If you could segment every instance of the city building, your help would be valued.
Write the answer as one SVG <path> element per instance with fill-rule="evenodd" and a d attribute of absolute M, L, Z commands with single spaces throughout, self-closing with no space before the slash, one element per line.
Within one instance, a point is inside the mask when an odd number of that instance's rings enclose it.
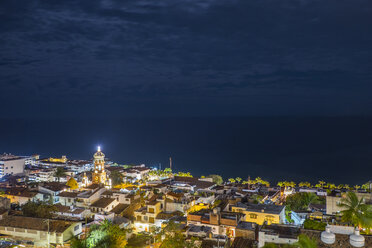
<path fill-rule="evenodd" d="M 295 226 L 285 225 L 280 225 L 276 224 L 268 225 L 265 224 L 260 227 L 258 238 L 258 247 L 263 247 L 266 243 L 281 244 L 293 244 L 297 242 L 298 242 L 298 237 L 300 233 L 300 228 Z"/>
<path fill-rule="evenodd" d="M 130 168 L 124 170 L 124 173 L 125 177 L 131 178 L 133 182 L 134 181 L 144 179 L 146 175 L 148 175 L 151 169 L 146 167 L 145 166 L 143 163 L 142 165 L 136 166 L 134 166 Z"/>
<path fill-rule="evenodd" d="M 66 156 L 64 155 L 60 158 L 55 158 L 51 157 L 42 159 L 39 159 L 36 163 L 37 166 L 42 167 L 49 168 L 62 167 L 66 167 L 67 165 L 67 161 L 68 161 Z"/>
<path fill-rule="evenodd" d="M 100 148 L 99 146 L 96 153 L 95 153 L 93 157 L 94 159 L 93 161 L 94 167 L 92 175 L 92 181 L 94 184 L 98 184 L 107 186 L 111 185 L 111 179 L 108 178 L 105 169 L 105 156 L 103 152 L 102 153 Z"/>
<path fill-rule="evenodd" d="M 5 153 L 1 155 L 0 156 L 0 178 L 7 175 L 15 175 L 24 173 L 25 165 L 27 158 L 27 157 L 16 156 L 11 154 L 7 154 Z"/>
<path fill-rule="evenodd" d="M 344 209 L 338 205 L 341 201 L 342 198 L 345 197 L 346 193 L 339 192 L 333 191 L 331 194 L 326 196 L 326 214 L 331 215 L 335 215 L 339 213 Z M 368 193 L 356 193 L 358 199 L 364 199 L 364 203 L 366 203 L 372 205 L 372 194 Z"/>
<path fill-rule="evenodd" d="M 37 162 L 40 158 L 41 157 L 37 154 L 34 154 L 34 155 L 27 157 L 26 156 L 25 165 L 28 166 L 34 166 L 38 163 Z"/>
<path fill-rule="evenodd" d="M 16 240 L 23 242 L 27 241 L 31 241 L 36 247 L 45 247 L 50 245 L 48 244 L 62 245 L 73 237 L 82 233 L 82 222 L 70 222 L 59 220 L 53 220 L 20 216 L 7 216 L 0 220 L 0 234 L 6 235 L 11 237 Z"/>
<path fill-rule="evenodd" d="M 246 204 L 239 202 L 232 206 L 231 205 L 231 210 L 234 212 L 244 213 L 245 217 L 245 221 L 249 222 L 253 222 L 262 225 L 263 223 L 272 224 L 283 224 L 285 219 L 285 206 L 281 205 L 277 205 L 255 204 L 250 204 L 248 203 Z"/>
<path fill-rule="evenodd" d="M 67 162 L 66 169 L 75 173 L 76 174 L 81 173 L 92 170 L 94 167 L 93 163 L 91 161 L 81 160 L 70 160 Z"/>
<path fill-rule="evenodd" d="M 59 218 L 69 219 L 73 219 L 82 220 L 91 216 L 91 211 L 88 209 L 82 208 L 78 208 L 71 206 L 64 206 L 60 204 L 57 204 L 53 206 L 55 206 L 57 210 L 55 213 Z"/>
<path fill-rule="evenodd" d="M 15 204 L 22 205 L 28 202 L 28 201 L 32 201 L 37 198 L 35 197 L 39 194 L 37 192 L 29 190 L 28 188 L 20 187 L 13 187 L 9 188 L 6 188 L 1 190 L 5 193 L 4 194 L 3 196 L 11 200 L 10 201 L 10 202 Z"/>
<path fill-rule="evenodd" d="M 156 223 L 155 223 L 157 215 L 161 213 L 163 211 L 164 205 L 164 201 L 160 199 L 161 200 L 157 200 L 155 195 L 154 197 L 153 195 L 147 203 L 146 206 L 141 208 L 134 211 L 134 223 L 135 231 L 139 232 L 144 231 L 149 232 L 151 228 L 156 226 Z"/>
<path fill-rule="evenodd" d="M 101 198 L 91 204 L 90 208 L 93 213 L 98 213 L 102 214 L 107 213 L 113 210 L 119 203 L 116 198 L 115 198 L 103 197 L 105 198 Z"/>
<path fill-rule="evenodd" d="M 64 191 L 68 189 L 69 187 L 63 183 L 53 182 L 45 182 L 45 183 L 38 185 L 38 191 L 45 194 L 49 195 L 52 200 L 52 203 L 55 204 L 59 202 L 59 194 Z"/>
<path fill-rule="evenodd" d="M 235 237 L 236 233 L 236 228 L 238 224 L 244 217 L 244 215 L 240 213 L 232 212 L 222 211 L 217 207 L 212 210 L 208 209 L 203 209 L 196 212 L 189 213 L 187 216 L 187 225 L 203 226 L 210 227 L 212 235 L 223 235 L 229 237 Z"/>
<path fill-rule="evenodd" d="M 174 190 L 191 191 L 193 192 L 201 190 L 211 190 L 216 184 L 212 182 L 204 180 L 199 178 L 189 177 L 175 176 L 172 182 L 171 181 L 171 186 Z"/>

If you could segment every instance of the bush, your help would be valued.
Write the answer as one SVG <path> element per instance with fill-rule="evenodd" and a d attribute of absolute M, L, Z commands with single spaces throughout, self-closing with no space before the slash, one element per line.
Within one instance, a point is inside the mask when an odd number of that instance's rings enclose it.
<path fill-rule="evenodd" d="M 304 223 L 304 228 L 306 229 L 317 230 L 324 231 L 327 224 L 322 222 L 308 219 L 306 219 Z"/>
<path fill-rule="evenodd" d="M 21 207 L 22 211 L 24 216 L 30 217 L 45 218 L 52 218 L 53 216 L 53 212 L 57 211 L 57 209 L 54 205 L 39 201 L 35 202 L 31 201 L 29 201 Z"/>
<path fill-rule="evenodd" d="M 307 210 L 310 203 L 317 203 L 319 198 L 318 198 L 316 194 L 312 193 L 302 192 L 301 193 L 297 193 L 290 195 L 286 198 L 286 202 L 285 204 L 289 210 L 297 211 L 306 210 Z"/>

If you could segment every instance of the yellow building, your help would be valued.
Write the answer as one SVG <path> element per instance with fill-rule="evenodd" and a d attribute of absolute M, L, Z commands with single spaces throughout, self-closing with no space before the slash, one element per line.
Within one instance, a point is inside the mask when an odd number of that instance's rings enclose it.
<path fill-rule="evenodd" d="M 95 153 L 93 157 L 94 157 L 93 164 L 94 162 L 94 169 L 92 175 L 92 182 L 95 184 L 100 184 L 107 185 L 109 182 L 105 169 L 105 156 L 103 152 L 102 153 L 100 147 L 98 147 L 98 149 L 96 153 Z"/>
<path fill-rule="evenodd" d="M 232 206 L 232 211 L 242 213 L 245 215 L 245 221 L 250 222 L 256 223 L 261 225 L 265 222 L 270 225 L 271 224 L 283 224 L 285 219 L 285 206 L 274 205 L 258 204 L 245 204 L 238 202 L 236 205 Z"/>
<path fill-rule="evenodd" d="M 134 212 L 135 221 L 134 219 L 134 221 L 135 231 L 139 232 L 143 231 L 150 232 L 152 227 L 156 226 L 156 219 L 157 215 L 163 211 L 163 205 L 164 205 L 163 201 L 152 201 L 146 204 L 146 206 L 139 209 Z"/>
<path fill-rule="evenodd" d="M 51 158 L 53 157 L 48 158 L 48 159 L 47 161 L 55 163 L 65 163 L 67 162 L 67 158 L 64 154 L 61 158 Z"/>

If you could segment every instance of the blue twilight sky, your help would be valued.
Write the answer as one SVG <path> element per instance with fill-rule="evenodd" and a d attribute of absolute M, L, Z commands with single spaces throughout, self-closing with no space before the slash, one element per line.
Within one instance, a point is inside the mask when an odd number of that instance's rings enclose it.
<path fill-rule="evenodd" d="M 87 1 L 67 0 L 1 0 L 0 5 L 0 87 L 3 118 L 25 117 L 78 117 L 169 116 L 280 115 L 372 115 L 372 0 L 366 0 L 130 0 L 91 0 Z"/>

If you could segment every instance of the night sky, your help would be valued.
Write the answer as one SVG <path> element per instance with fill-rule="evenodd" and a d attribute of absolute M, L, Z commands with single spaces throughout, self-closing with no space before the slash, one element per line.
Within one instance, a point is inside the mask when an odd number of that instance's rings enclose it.
<path fill-rule="evenodd" d="M 363 183 L 372 178 L 372 70 L 372 0 L 129 0 L 0 0 L 0 131 L 0 153 L 30 154 L 38 153 L 44 156 L 57 156 L 66 155 L 70 158 L 90 159 L 98 144 L 110 158 L 121 163 L 167 164 L 171 155 L 176 168 L 197 174 L 217 173 L 227 176 L 260 176 L 271 180 L 282 179 L 323 179 L 341 183 Z"/>
<path fill-rule="evenodd" d="M 166 0 L 159 1 L 141 0 L 96 0 L 82 1 L 70 0 L 26 1 L 2 0 L 0 4 L 0 87 L 2 104 L 7 106 L 1 110 L 3 118 L 16 117 L 95 117 L 100 114 L 108 117 L 153 116 L 299 115 L 370 115 L 372 111 L 372 2 L 368 0 Z"/>

